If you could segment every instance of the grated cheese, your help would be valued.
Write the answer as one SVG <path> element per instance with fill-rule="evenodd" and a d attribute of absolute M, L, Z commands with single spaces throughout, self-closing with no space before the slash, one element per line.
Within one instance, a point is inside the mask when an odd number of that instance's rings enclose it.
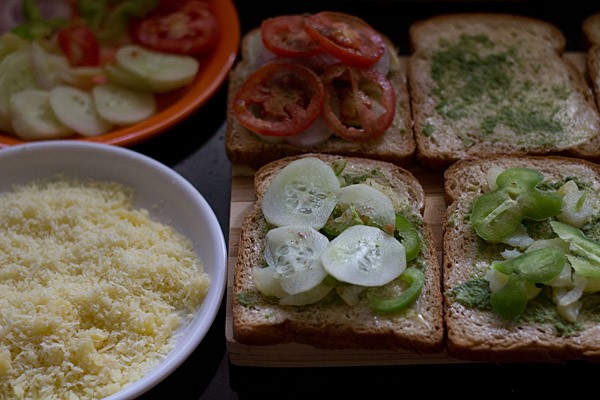
<path fill-rule="evenodd" d="M 76 181 L 60 178 L 22 185 L 0 196 L 0 399 L 96 399 L 108 396 L 139 379 L 162 360 L 173 346 L 177 329 L 190 320 L 207 293 L 210 281 L 190 241 L 169 227 L 152 220 L 147 211 L 133 209 L 133 190 L 113 182 Z"/>

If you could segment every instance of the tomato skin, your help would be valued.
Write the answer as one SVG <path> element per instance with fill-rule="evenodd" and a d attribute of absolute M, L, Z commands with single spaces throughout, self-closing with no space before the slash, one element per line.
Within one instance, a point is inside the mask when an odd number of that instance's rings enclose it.
<path fill-rule="evenodd" d="M 343 13 L 338 12 L 324 11 L 307 17 L 305 21 L 305 29 L 308 34 L 319 43 L 323 50 L 335 56 L 348 65 L 360 67 L 368 67 L 374 64 L 382 57 L 385 50 L 385 43 L 382 38 L 373 28 L 360 18 Z"/>
<path fill-rule="evenodd" d="M 310 37 L 304 29 L 304 21 L 307 16 L 298 14 L 299 15 L 290 15 L 280 16 L 263 20 L 261 27 L 261 36 L 265 47 L 280 57 L 309 57 L 319 52 L 319 43 Z"/>
<path fill-rule="evenodd" d="M 93 32 L 85 26 L 79 25 L 74 25 L 60 30 L 57 35 L 59 46 L 69 61 L 72 66 L 98 66 L 100 63 L 100 47 L 97 39 Z"/>
<path fill-rule="evenodd" d="M 350 141 L 362 142 L 374 139 L 384 134 L 391 125 L 395 116 L 396 98 L 394 88 L 388 79 L 377 71 L 352 67 L 344 64 L 337 64 L 326 70 L 321 77 L 325 88 L 322 116 L 336 135 Z"/>
<path fill-rule="evenodd" d="M 311 70 L 298 64 L 282 63 L 274 62 L 261 67 L 248 77 L 234 98 L 233 105 L 233 111 L 241 124 L 251 131 L 268 136 L 287 136 L 304 131 L 313 123 L 322 110 L 324 92 L 323 85 L 318 76 Z"/>
<path fill-rule="evenodd" d="M 158 8 L 141 21 L 134 25 L 131 35 L 141 44 L 155 50 L 178 54 L 194 55 L 203 53 L 212 49 L 218 36 L 219 26 L 211 6 L 208 2 L 199 0 L 186 0 L 188 1 L 162 2 Z"/>

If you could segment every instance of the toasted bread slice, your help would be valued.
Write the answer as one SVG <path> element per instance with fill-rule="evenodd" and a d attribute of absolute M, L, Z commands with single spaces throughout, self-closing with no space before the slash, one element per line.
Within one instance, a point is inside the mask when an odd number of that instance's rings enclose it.
<path fill-rule="evenodd" d="M 561 31 L 547 22 L 523 16 L 505 14 L 468 13 L 435 16 L 415 23 L 408 29 L 413 52 L 409 58 L 407 71 L 417 148 L 417 160 L 435 169 L 442 169 L 460 159 L 501 154 L 536 155 L 557 154 L 596 160 L 600 158 L 600 118 L 592 94 L 581 72 L 563 56 L 565 38 Z"/>
<path fill-rule="evenodd" d="M 600 12 L 588 16 L 584 20 L 582 24 L 582 30 L 584 35 L 584 39 L 587 46 L 590 47 L 594 45 L 600 45 Z"/>
<path fill-rule="evenodd" d="M 600 296 L 596 294 L 585 294 L 579 299 L 583 303 L 575 322 L 569 322 L 558 314 L 550 291 L 542 292 L 528 303 L 524 313 L 514 319 L 501 317 L 490 308 L 489 296 L 490 292 L 489 285 L 484 277 L 492 262 L 504 259 L 499 252 L 512 247 L 499 244 L 491 244 L 484 241 L 475 233 L 469 219 L 474 200 L 489 189 L 487 173 L 493 168 L 523 167 L 536 169 L 544 175 L 544 180 L 539 187 L 556 189 L 568 180 L 574 180 L 578 186 L 586 190 L 586 200 L 594 209 L 592 221 L 583 229 L 588 233 L 599 227 L 600 205 L 600 166 L 581 159 L 556 156 L 541 157 L 537 156 L 500 156 L 483 159 L 460 160 L 445 171 L 445 196 L 449 205 L 446 212 L 443 239 L 443 289 L 445 305 L 446 347 L 448 354 L 460 359 L 497 362 L 519 362 L 526 361 L 553 362 L 576 359 L 600 361 L 600 317 L 597 307 Z M 549 225 L 538 224 L 528 227 L 528 232 L 531 237 L 552 235 L 551 229 L 544 231 Z"/>
<path fill-rule="evenodd" d="M 388 46 L 390 62 L 388 78 L 395 88 L 396 102 L 396 114 L 390 128 L 379 138 L 365 142 L 351 142 L 334 135 L 322 144 L 308 147 L 296 146 L 283 141 L 274 142 L 265 140 L 241 125 L 233 113 L 231 105 L 236 94 L 245 80 L 258 66 L 262 43 L 259 29 L 254 29 L 243 37 L 241 49 L 241 59 L 230 72 L 227 105 L 226 153 L 233 164 L 242 164 L 257 168 L 271 161 L 287 156 L 308 153 L 326 153 L 369 158 L 391 162 L 401 166 L 407 166 L 413 161 L 416 148 L 416 144 L 413 134 L 406 79 L 405 66 L 401 61 L 396 50 L 390 41 L 384 37 Z"/>
<path fill-rule="evenodd" d="M 588 47 L 586 53 L 586 72 L 588 80 L 594 94 L 597 106 L 600 108 L 600 13 L 589 15 L 583 22 L 582 26 L 585 42 Z"/>
<path fill-rule="evenodd" d="M 413 175 L 406 170 L 390 163 L 361 158 L 351 158 L 321 154 L 308 154 L 299 156 L 292 156 L 272 162 L 262 167 L 255 175 L 256 204 L 246 215 L 242 225 L 239 252 L 233 279 L 233 336 L 236 341 L 249 345 L 269 345 L 293 342 L 312 345 L 317 348 L 338 349 L 373 349 L 408 350 L 420 353 L 430 353 L 442 350 L 443 332 L 440 271 L 431 229 L 423 217 L 425 196 L 422 187 Z M 257 290 L 253 282 L 253 268 L 264 264 L 263 253 L 266 233 L 269 228 L 261 210 L 261 202 L 270 183 L 280 170 L 292 161 L 302 157 L 316 157 L 328 163 L 338 160 L 348 160 L 343 174 L 359 179 L 369 177 L 366 182 L 382 185 L 393 195 L 395 209 L 411 221 L 417 227 L 421 243 L 421 250 L 418 256 L 406 265 L 418 267 L 426 277 L 422 291 L 415 302 L 406 309 L 392 314 L 376 314 L 370 310 L 367 298 L 361 297 L 357 305 L 349 306 L 332 290 L 327 297 L 317 303 L 301 306 L 283 306 L 275 299 L 267 297 Z M 399 284 L 397 280 L 387 285 Z"/>

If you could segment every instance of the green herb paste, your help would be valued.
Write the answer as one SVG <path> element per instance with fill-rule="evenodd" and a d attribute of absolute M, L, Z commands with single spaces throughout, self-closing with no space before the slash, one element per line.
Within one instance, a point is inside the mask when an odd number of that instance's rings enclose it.
<path fill-rule="evenodd" d="M 506 139 L 501 132 L 507 128 L 523 139 L 521 145 L 530 147 L 532 138 L 529 134 L 536 133 L 535 140 L 538 145 L 551 145 L 561 139 L 565 126 L 558 114 L 560 110 L 559 101 L 567 99 L 569 95 L 569 88 L 521 79 L 520 76 L 532 76 L 531 69 L 542 68 L 541 65 L 532 64 L 532 60 L 524 60 L 515 47 L 501 48 L 484 35 L 463 35 L 455 42 L 451 43 L 445 39 L 440 42 L 440 49 L 432 54 L 431 76 L 435 83 L 434 94 L 440 99 L 435 110 L 446 119 L 454 120 L 475 121 L 473 126 L 463 135 L 463 141 L 470 143 L 483 140 L 492 142 Z M 432 133 L 429 127 L 427 135 Z"/>

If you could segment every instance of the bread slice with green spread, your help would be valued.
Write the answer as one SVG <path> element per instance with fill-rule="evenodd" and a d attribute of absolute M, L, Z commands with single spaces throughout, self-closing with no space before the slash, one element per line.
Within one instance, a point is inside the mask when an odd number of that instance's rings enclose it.
<path fill-rule="evenodd" d="M 419 353 L 430 353 L 442 350 L 443 329 L 440 273 L 431 229 L 423 217 L 425 196 L 422 187 L 410 172 L 390 163 L 367 159 L 311 153 L 279 159 L 264 166 L 255 175 L 256 203 L 245 217 L 241 230 L 240 247 L 233 279 L 233 336 L 238 343 L 258 346 L 295 342 L 328 349 L 372 349 L 407 350 Z M 301 214 L 320 221 L 308 229 L 296 218 Z M 283 236 L 274 234 L 283 231 Z"/>
<path fill-rule="evenodd" d="M 443 237 L 443 294 L 445 303 L 446 349 L 450 355 L 460 359 L 496 362 L 558 362 L 568 360 L 600 360 L 600 186 L 600 166 L 585 160 L 558 156 L 500 156 L 483 159 L 460 160 L 445 171 L 444 179 L 447 207 Z"/>
<path fill-rule="evenodd" d="M 260 58 L 264 48 L 262 43 L 260 29 L 254 29 L 244 36 L 241 47 L 241 58 L 229 75 L 227 108 L 226 152 L 232 163 L 247 165 L 256 168 L 282 157 L 307 153 L 325 153 L 356 157 L 363 157 L 391 162 L 401 166 L 406 166 L 413 162 L 416 148 L 416 144 L 413 134 L 407 86 L 405 64 L 400 60 L 397 50 L 388 38 L 383 37 L 387 46 L 386 59 L 389 63 L 387 70 L 387 78 L 394 87 L 395 97 L 395 114 L 391 125 L 382 136 L 375 139 L 362 142 L 346 140 L 334 134 L 325 141 L 312 145 L 290 142 L 277 138 L 270 138 L 254 133 L 240 124 L 233 111 L 233 99 L 248 76 L 265 62 Z"/>
<path fill-rule="evenodd" d="M 586 52 L 586 69 L 587 77 L 592 88 L 598 107 L 600 108 L 600 12 L 589 16 L 582 22 L 582 28 L 586 45 L 588 46 Z"/>
<path fill-rule="evenodd" d="M 482 157 L 499 154 L 565 155 L 594 160 L 600 157 L 600 119 L 592 94 L 581 73 L 564 55 L 565 37 L 555 26 L 544 21 L 523 16 L 506 14 L 467 13 L 435 16 L 415 23 L 408 29 L 412 50 L 407 70 L 417 147 L 417 159 L 433 168 L 443 168 L 458 160 L 470 157 Z"/>

